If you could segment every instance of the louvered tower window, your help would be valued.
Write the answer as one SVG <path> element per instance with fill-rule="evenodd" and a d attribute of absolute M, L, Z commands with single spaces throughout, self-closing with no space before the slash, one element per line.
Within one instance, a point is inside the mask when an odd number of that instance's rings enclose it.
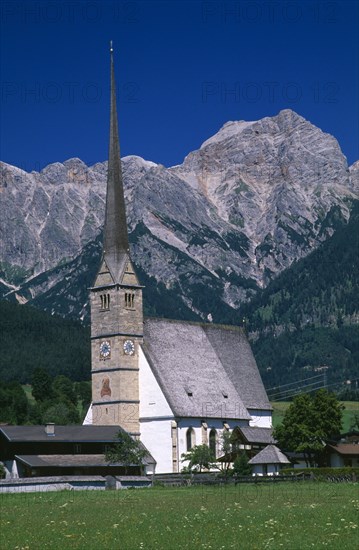
<path fill-rule="evenodd" d="M 134 292 L 126 292 L 125 295 L 125 307 L 128 309 L 133 309 L 134 307 L 134 302 L 135 296 Z"/>
<path fill-rule="evenodd" d="M 101 294 L 100 297 L 100 309 L 103 310 L 109 310 L 110 308 L 110 294 Z"/>

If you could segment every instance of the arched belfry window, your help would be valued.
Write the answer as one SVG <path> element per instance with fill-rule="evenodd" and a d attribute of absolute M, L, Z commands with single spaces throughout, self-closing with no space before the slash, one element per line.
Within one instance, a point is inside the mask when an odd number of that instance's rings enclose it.
<path fill-rule="evenodd" d="M 187 451 L 190 451 L 195 445 L 195 434 L 194 429 L 190 427 L 187 431 L 186 434 L 186 443 Z"/>
<path fill-rule="evenodd" d="M 211 453 L 213 457 L 216 457 L 217 449 L 217 433 L 215 429 L 213 427 L 210 431 L 209 438 L 209 446 Z"/>

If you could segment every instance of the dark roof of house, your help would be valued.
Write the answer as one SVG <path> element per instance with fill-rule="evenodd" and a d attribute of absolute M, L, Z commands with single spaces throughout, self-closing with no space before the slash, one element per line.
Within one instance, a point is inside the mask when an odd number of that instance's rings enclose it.
<path fill-rule="evenodd" d="M 144 338 L 143 351 L 164 394 L 174 414 L 180 417 L 189 417 L 250 419 L 247 408 L 268 410 L 272 408 L 269 402 L 251 349 L 243 330 L 237 327 L 148 318 L 144 321 Z"/>
<path fill-rule="evenodd" d="M 344 444 L 332 445 L 328 445 L 328 448 L 336 452 L 341 455 L 344 455 L 359 456 L 359 444 L 343 443 Z"/>
<path fill-rule="evenodd" d="M 105 467 L 124 466 L 124 463 L 108 463 L 104 454 L 75 454 L 71 455 L 15 455 L 15 458 L 21 462 L 31 467 Z M 126 466 L 131 466 L 131 464 L 127 464 Z"/>
<path fill-rule="evenodd" d="M 250 443 L 266 443 L 268 444 L 275 443 L 273 436 L 272 428 L 250 427 L 240 427 L 239 429 L 244 435 L 246 440 Z"/>
<path fill-rule="evenodd" d="M 119 431 L 123 431 L 119 426 L 77 425 L 62 426 L 58 425 L 54 425 L 54 435 L 48 435 L 45 430 L 45 426 L 34 425 L 36 426 L 4 426 L 0 427 L 0 433 L 3 433 L 7 440 L 14 443 L 25 442 L 44 442 L 52 444 L 57 442 L 78 443 L 112 443 L 116 442 Z M 141 441 L 140 446 L 147 451 L 145 462 L 150 463 L 157 463 Z"/>
<path fill-rule="evenodd" d="M 290 462 L 286 456 L 281 452 L 279 448 L 274 445 L 268 445 L 252 458 L 252 459 L 247 462 L 252 465 L 257 464 L 289 464 Z"/>
<path fill-rule="evenodd" d="M 45 426 L 41 425 L 35 425 L 33 426 L 6 426 L 0 427 L 0 432 L 2 432 L 9 441 L 16 442 L 27 442 L 25 441 L 40 442 L 44 441 L 81 443 L 88 442 L 113 442 L 117 440 L 117 435 L 120 430 L 119 426 L 68 425 L 68 426 L 55 425 L 54 429 L 55 435 L 48 435 L 45 431 Z"/>

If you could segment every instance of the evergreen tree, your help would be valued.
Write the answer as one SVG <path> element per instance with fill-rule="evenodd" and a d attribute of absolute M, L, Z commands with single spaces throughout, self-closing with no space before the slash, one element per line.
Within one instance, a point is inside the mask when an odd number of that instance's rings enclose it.
<path fill-rule="evenodd" d="M 83 408 L 87 408 L 91 402 L 92 397 L 92 393 L 91 382 L 83 381 L 79 382 L 75 382 L 74 387 L 74 391 L 79 402 L 80 401 L 81 403 Z"/>
<path fill-rule="evenodd" d="M 52 387 L 52 379 L 46 370 L 38 367 L 34 371 L 32 377 L 32 394 L 35 400 L 41 402 L 52 398 L 53 394 Z"/>
<path fill-rule="evenodd" d="M 74 384 L 70 379 L 63 375 L 58 375 L 54 380 L 52 386 L 53 393 L 56 399 L 70 404 L 76 405 L 77 401 L 77 397 L 74 388 Z"/>
<path fill-rule="evenodd" d="M 242 452 L 235 460 L 233 466 L 233 473 L 234 475 L 243 476 L 248 476 L 252 474 L 252 468 L 250 464 L 248 464 L 248 458 L 246 453 Z"/>
<path fill-rule="evenodd" d="M 8 383 L 0 381 L 0 422 L 4 422 L 12 424 L 22 424 L 26 422 L 28 418 L 29 408 L 28 400 L 22 386 L 17 382 L 10 382 Z"/>
<path fill-rule="evenodd" d="M 43 414 L 42 419 L 42 423 L 44 424 L 52 422 L 58 425 L 79 424 L 79 415 L 77 409 L 72 405 L 67 404 L 62 402 L 58 402 L 50 406 Z"/>

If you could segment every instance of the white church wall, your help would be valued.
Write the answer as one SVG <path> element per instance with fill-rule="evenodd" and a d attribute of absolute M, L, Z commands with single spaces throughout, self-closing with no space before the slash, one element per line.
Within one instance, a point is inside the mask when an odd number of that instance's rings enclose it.
<path fill-rule="evenodd" d="M 172 442 L 171 437 L 172 421 L 174 418 L 172 411 L 153 373 L 141 348 L 139 350 L 139 384 L 140 406 L 140 424 L 141 440 L 157 462 L 156 469 L 156 473 L 169 473 L 173 471 L 172 458 Z"/>
<path fill-rule="evenodd" d="M 271 428 L 272 428 L 272 411 L 263 410 L 255 409 L 248 409 L 248 411 L 252 418 L 249 422 L 250 427 Z"/>
<path fill-rule="evenodd" d="M 172 473 L 173 469 L 172 460 L 171 422 L 172 420 L 168 420 L 140 421 L 140 426 L 141 434 L 140 438 L 143 443 L 157 462 L 156 467 L 156 473 Z"/>
<path fill-rule="evenodd" d="M 92 425 L 93 423 L 92 406 L 92 402 L 89 407 L 85 417 L 83 421 L 83 425 Z"/>
<path fill-rule="evenodd" d="M 153 373 L 141 348 L 139 348 L 139 381 L 140 403 L 140 418 L 144 419 L 149 418 L 173 417 L 172 411 Z"/>

